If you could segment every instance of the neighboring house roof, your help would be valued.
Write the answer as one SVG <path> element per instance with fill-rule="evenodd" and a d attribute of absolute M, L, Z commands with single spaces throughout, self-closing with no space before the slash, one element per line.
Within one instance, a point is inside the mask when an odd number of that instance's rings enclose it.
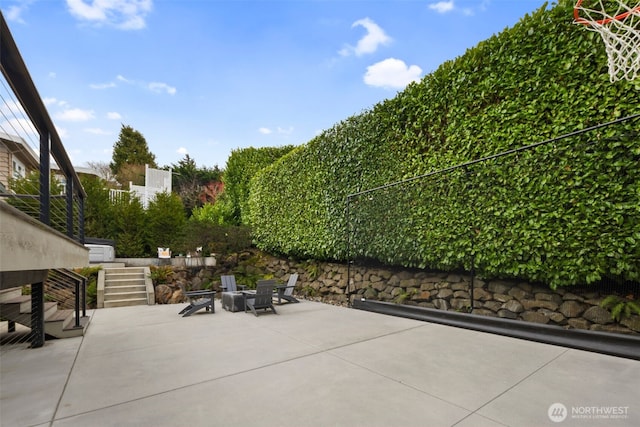
<path fill-rule="evenodd" d="M 18 157 L 21 162 L 25 163 L 25 165 L 36 170 L 39 166 L 39 157 L 36 153 L 22 137 L 8 134 L 0 132 L 0 139 L 7 147 L 12 154 Z"/>
<path fill-rule="evenodd" d="M 73 166 L 75 171 L 79 175 L 92 175 L 97 177 L 102 178 L 102 177 L 99 172 L 92 168 L 86 167 Z M 57 172 L 59 172 L 59 168 L 55 164 L 51 164 L 51 169 Z"/>

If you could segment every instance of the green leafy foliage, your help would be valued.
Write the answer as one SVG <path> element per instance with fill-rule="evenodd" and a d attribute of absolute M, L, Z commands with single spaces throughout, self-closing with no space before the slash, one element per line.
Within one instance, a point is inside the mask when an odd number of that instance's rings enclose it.
<path fill-rule="evenodd" d="M 162 284 L 166 284 L 170 282 L 173 276 L 173 268 L 170 266 L 150 266 L 150 273 L 149 277 L 150 277 L 154 286 Z"/>
<path fill-rule="evenodd" d="M 40 172 L 36 170 L 29 173 L 26 177 L 9 179 L 9 187 L 15 196 L 6 199 L 8 203 L 34 218 L 39 219 L 40 215 Z M 54 228 L 61 232 L 66 233 L 66 217 L 67 213 L 66 200 L 62 195 L 65 193 L 65 187 L 57 178 L 55 174 L 51 172 L 49 181 L 50 207 L 50 225 Z"/>
<path fill-rule="evenodd" d="M 115 212 L 109 196 L 109 191 L 106 181 L 98 177 L 87 175 L 81 175 L 80 180 L 86 194 L 84 205 L 84 217 L 85 235 L 87 236 L 104 238 L 110 235 L 110 231 L 115 221 Z"/>
<path fill-rule="evenodd" d="M 255 242 L 262 250 L 303 258 L 346 260 L 348 255 L 398 265 L 448 270 L 469 269 L 472 255 L 477 272 L 486 277 L 518 278 L 546 283 L 553 287 L 593 283 L 605 278 L 637 281 L 640 277 L 640 139 L 638 119 L 465 168 L 455 169 L 386 189 L 358 194 L 391 182 L 404 180 L 556 137 L 640 112 L 640 86 L 633 82 L 609 83 L 606 54 L 598 36 L 572 23 L 572 2 L 563 0 L 548 10 L 546 5 L 503 32 L 484 41 L 407 88 L 398 95 L 341 122 L 251 176 L 248 204 L 242 215 L 253 228 Z"/>
<path fill-rule="evenodd" d="M 197 167 L 195 160 L 187 154 L 176 164 L 171 164 L 172 176 L 172 188 L 181 198 L 185 207 L 186 215 L 190 216 L 193 210 L 204 205 L 207 199 L 206 186 L 211 183 L 221 183 L 222 173 L 217 165 L 213 168 L 201 167 Z"/>
<path fill-rule="evenodd" d="M 183 204 L 179 196 L 175 193 L 165 193 L 157 193 L 154 198 L 149 204 L 146 214 L 146 220 L 145 224 L 147 241 L 150 247 L 151 254 L 157 247 L 175 247 L 178 243 L 182 241 L 182 236 L 186 220 Z"/>
<path fill-rule="evenodd" d="M 116 249 L 118 257 L 139 257 L 143 256 L 147 253 L 146 244 L 145 212 L 139 198 L 126 196 L 113 205 L 115 216 L 114 226 L 109 237 L 116 241 Z"/>
<path fill-rule="evenodd" d="M 271 164 L 294 148 L 288 144 L 287 146 L 275 147 L 255 148 L 251 147 L 232 151 L 230 156 L 227 161 L 223 179 L 225 189 L 225 193 L 231 203 L 233 213 L 232 215 L 234 225 L 239 225 L 246 222 L 245 217 L 248 211 L 247 204 L 249 193 L 249 186 L 251 178 L 259 171 L 265 167 Z"/>
<path fill-rule="evenodd" d="M 602 301 L 600 305 L 602 308 L 609 309 L 611 313 L 611 318 L 619 323 L 622 319 L 629 318 L 632 314 L 636 314 L 640 315 L 640 301 L 633 300 L 633 298 L 623 298 L 617 295 L 609 295 Z"/>

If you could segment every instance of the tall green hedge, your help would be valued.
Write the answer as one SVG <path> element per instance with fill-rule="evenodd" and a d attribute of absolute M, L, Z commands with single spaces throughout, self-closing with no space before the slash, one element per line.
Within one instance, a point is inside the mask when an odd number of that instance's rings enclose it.
<path fill-rule="evenodd" d="M 560 286 L 594 282 L 606 276 L 628 281 L 640 279 L 640 140 L 638 120 L 552 144 L 530 151 L 353 198 L 346 208 L 346 195 L 460 164 L 640 112 L 640 82 L 609 82 L 605 51 L 599 36 L 572 23 L 572 2 L 563 0 L 550 9 L 542 8 L 434 71 L 396 96 L 359 115 L 344 120 L 260 172 L 252 180 L 249 200 L 250 218 L 258 246 L 269 251 L 316 258 L 344 260 L 348 254 L 392 264 L 453 270 L 469 267 L 472 254 L 479 274 L 495 277 L 516 277 Z"/>
<path fill-rule="evenodd" d="M 251 179 L 257 172 L 273 163 L 278 159 L 293 149 L 294 147 L 290 145 L 278 147 L 270 147 L 256 148 L 252 147 L 234 150 L 228 158 L 223 176 L 223 181 L 225 188 L 225 196 L 229 200 L 233 210 L 232 215 L 233 221 L 237 226 L 246 222 L 245 217 L 248 211 L 249 185 Z"/>

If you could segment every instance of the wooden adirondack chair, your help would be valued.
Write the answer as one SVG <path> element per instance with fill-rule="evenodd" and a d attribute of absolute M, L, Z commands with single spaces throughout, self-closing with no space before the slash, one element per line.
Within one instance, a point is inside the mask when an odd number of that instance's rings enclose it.
<path fill-rule="evenodd" d="M 280 304 L 282 299 L 288 302 L 295 303 L 300 302 L 293 295 L 293 291 L 296 285 L 298 278 L 298 273 L 294 273 L 289 276 L 288 281 L 286 285 L 276 287 L 277 291 L 278 304 Z"/>
<path fill-rule="evenodd" d="M 255 316 L 259 316 L 256 310 L 263 309 L 271 309 L 276 315 L 277 313 L 273 305 L 273 291 L 276 284 L 275 280 L 258 280 L 255 293 L 244 292 L 245 313 L 249 308 Z"/>

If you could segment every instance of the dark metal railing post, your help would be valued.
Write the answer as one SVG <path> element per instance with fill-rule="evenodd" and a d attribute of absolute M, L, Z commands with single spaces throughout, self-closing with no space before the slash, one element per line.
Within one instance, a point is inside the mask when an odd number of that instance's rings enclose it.
<path fill-rule="evenodd" d="M 82 299 L 82 304 L 81 302 L 82 310 L 82 317 L 86 317 L 86 289 L 87 279 L 83 277 L 82 282 L 82 295 L 81 293 Z"/>
<path fill-rule="evenodd" d="M 350 236 L 351 232 L 350 227 L 350 198 L 351 197 L 347 196 L 346 203 L 346 247 L 347 251 L 346 255 L 347 261 L 347 277 L 346 290 L 348 308 L 352 306 L 351 299 L 350 285 L 351 269 L 351 253 Z"/>
<path fill-rule="evenodd" d="M 79 242 L 83 244 L 85 243 L 84 226 L 84 198 L 81 194 L 78 200 L 78 234 Z"/>
<path fill-rule="evenodd" d="M 40 168 L 39 187 L 40 207 L 39 218 L 41 222 L 47 225 L 50 225 L 50 141 L 48 132 L 40 130 Z"/>
<path fill-rule="evenodd" d="M 75 279 L 75 327 L 80 327 L 80 301 L 81 281 L 76 278 Z"/>
<path fill-rule="evenodd" d="M 66 221 L 67 234 L 70 238 L 74 238 L 73 227 L 74 220 L 73 211 L 73 192 L 74 190 L 72 177 L 66 175 L 66 212 L 67 210 Z"/>
<path fill-rule="evenodd" d="M 472 243 L 471 264 L 471 269 L 470 294 L 471 306 L 470 313 L 473 313 L 474 307 L 474 290 L 475 268 L 475 255 L 473 247 L 473 236 L 472 238 Z"/>
<path fill-rule="evenodd" d="M 31 285 L 31 347 L 34 348 L 42 347 L 45 341 L 44 318 L 44 282 L 38 282 Z"/>

